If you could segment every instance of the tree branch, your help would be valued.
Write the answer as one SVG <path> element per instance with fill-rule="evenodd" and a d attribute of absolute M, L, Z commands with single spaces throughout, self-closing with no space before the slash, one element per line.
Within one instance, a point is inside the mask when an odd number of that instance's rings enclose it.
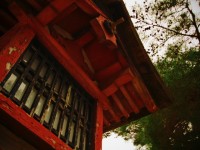
<path fill-rule="evenodd" d="M 192 17 L 192 24 L 194 25 L 196 32 L 197 36 L 196 36 L 199 42 L 200 45 L 200 33 L 197 25 L 196 18 L 195 14 L 193 12 L 189 7 L 189 5 L 188 0 L 187 0 L 186 4 L 186 8 L 187 8 Z"/>
<path fill-rule="evenodd" d="M 176 35 L 174 33 L 173 35 L 166 37 L 166 39 L 160 44 L 163 45 L 170 39 Z"/>
<path fill-rule="evenodd" d="M 179 32 L 169 28 L 163 26 L 158 24 L 149 23 L 143 20 L 138 20 L 146 24 L 154 27 L 158 27 L 169 31 L 179 35 L 191 37 L 194 37 L 199 38 L 195 35 L 191 34 L 187 34 Z"/>
<path fill-rule="evenodd" d="M 168 17 L 178 13 L 184 10 L 186 8 L 183 8 L 181 9 L 171 13 L 165 17 Z"/>

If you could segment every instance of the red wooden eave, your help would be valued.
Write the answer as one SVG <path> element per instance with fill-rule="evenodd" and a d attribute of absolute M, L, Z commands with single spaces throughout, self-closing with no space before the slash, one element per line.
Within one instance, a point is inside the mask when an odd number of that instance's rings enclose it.
<path fill-rule="evenodd" d="M 120 40 L 117 33 L 113 34 L 108 32 L 104 25 L 105 20 L 114 24 L 91 0 L 60 0 L 48 1 L 49 3 L 44 8 L 39 1 L 33 0 L 29 0 L 28 3 L 37 10 L 38 14 L 35 16 L 27 14 L 26 10 L 14 3 L 9 8 L 10 10 L 17 19 L 19 23 L 2 37 L 0 47 L 3 48 L 0 52 L 0 65 L 8 69 L 2 69 L 0 72 L 0 82 L 4 79 L 6 75 L 26 48 L 30 41 L 35 37 L 41 42 L 58 61 L 78 82 L 98 103 L 97 110 L 97 122 L 95 129 L 95 133 L 98 138 L 96 142 L 101 138 L 101 133 L 124 123 L 140 116 L 143 110 L 149 113 L 155 112 L 158 108 L 156 105 L 139 72 L 133 64 L 120 52 L 124 50 L 123 45 L 118 45 L 117 40 Z M 6 37 L 12 35 L 11 31 L 16 34 L 14 38 L 19 40 L 10 40 Z M 12 49 L 12 57 L 4 57 L 10 55 L 10 47 L 21 51 L 18 52 Z M 97 144 L 95 149 L 99 149 L 101 144 Z M 104 129 L 101 128 L 103 123 Z M 29 38 L 23 38 L 29 36 Z"/>

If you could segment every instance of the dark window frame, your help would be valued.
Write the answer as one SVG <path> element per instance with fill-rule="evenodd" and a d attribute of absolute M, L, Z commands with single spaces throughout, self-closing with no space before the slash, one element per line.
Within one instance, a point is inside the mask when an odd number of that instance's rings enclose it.
<path fill-rule="evenodd" d="M 8 74 L 5 78 L 0 84 L 1 87 L 0 92 L 8 97 L 19 106 L 32 117 L 38 121 L 53 133 L 73 148 L 76 148 L 77 150 L 81 150 L 84 137 L 88 139 L 92 139 L 93 134 L 87 130 L 89 130 L 88 123 L 91 127 L 94 126 L 94 120 L 86 120 L 87 114 L 91 111 L 90 113 L 94 112 L 95 107 L 95 102 L 90 95 L 86 93 L 83 89 L 62 67 L 48 52 L 35 38 L 21 56 Z M 17 77 L 16 82 L 12 88 L 10 92 L 3 88 L 6 82 L 13 73 Z M 25 90 L 20 93 L 24 93 L 23 94 L 20 100 L 14 97 L 20 86 L 23 81 L 27 83 Z M 34 88 L 37 90 L 37 93 L 30 107 L 30 108 L 25 105 L 29 96 Z M 48 122 L 44 122 L 45 113 L 48 107 L 54 102 L 54 106 L 52 111 Z M 44 97 L 44 103 L 40 110 L 41 112 L 39 116 L 35 113 L 37 105 L 38 105 L 42 97 Z M 67 122 L 65 136 L 61 135 L 61 132 L 64 120 L 65 114 L 68 118 Z M 53 124 L 58 110 L 60 111 L 60 115 L 57 127 L 57 129 L 53 129 Z M 75 123 L 73 137 L 72 141 L 69 141 L 70 131 L 70 126 L 73 122 Z M 33 61 L 34 63 L 35 58 L 39 58 L 40 60 L 35 70 L 31 68 Z M 76 147 L 77 141 L 78 132 L 81 128 L 80 142 L 79 143 L 80 146 Z M 43 78 L 40 74 L 42 70 L 44 65 L 48 67 Z M 50 85 L 47 83 L 52 71 L 54 74 Z M 58 88 L 55 89 L 56 83 L 59 79 L 60 81 Z M 91 110 L 87 110 L 87 106 L 92 105 Z M 63 95 L 63 89 L 66 89 L 64 98 Z M 91 142 L 88 142 L 86 146 L 88 148 Z M 29 54 L 34 54 L 30 56 L 25 56 Z M 52 96 L 56 97 L 53 101 Z M 25 58 L 29 58 L 28 60 L 25 60 Z M 83 112 L 81 111 L 83 106 Z M 70 94 L 68 93 L 70 90 Z"/>

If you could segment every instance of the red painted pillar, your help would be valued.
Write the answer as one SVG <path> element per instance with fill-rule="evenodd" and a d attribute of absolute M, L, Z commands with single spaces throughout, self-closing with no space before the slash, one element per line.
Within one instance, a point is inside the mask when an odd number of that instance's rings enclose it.
<path fill-rule="evenodd" d="M 102 143 L 103 127 L 103 110 L 101 105 L 99 104 L 101 103 L 97 103 L 96 111 L 96 115 L 95 128 L 95 132 L 94 136 L 95 134 L 94 145 L 94 150 L 101 150 L 102 148 Z"/>

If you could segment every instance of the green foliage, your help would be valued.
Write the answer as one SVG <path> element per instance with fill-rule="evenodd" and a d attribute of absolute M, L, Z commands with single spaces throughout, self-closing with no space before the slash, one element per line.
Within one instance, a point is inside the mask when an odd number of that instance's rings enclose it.
<path fill-rule="evenodd" d="M 200 36 L 199 32 L 200 20 L 198 15 L 194 13 L 191 7 L 191 1 L 187 0 L 161 0 L 157 1 L 145 1 L 143 6 L 135 5 L 133 15 L 136 27 L 143 38 L 143 42 L 151 43 L 150 44 L 148 51 L 152 54 L 153 57 L 158 56 L 155 65 L 157 69 L 167 86 L 170 90 L 174 98 L 173 104 L 167 108 L 159 111 L 151 115 L 131 123 L 130 125 L 122 127 L 114 131 L 127 139 L 132 139 L 134 144 L 138 145 L 138 149 L 145 146 L 153 150 L 192 149 L 200 149 L 200 71 Z M 160 48 L 165 51 L 160 56 L 159 52 Z"/>

